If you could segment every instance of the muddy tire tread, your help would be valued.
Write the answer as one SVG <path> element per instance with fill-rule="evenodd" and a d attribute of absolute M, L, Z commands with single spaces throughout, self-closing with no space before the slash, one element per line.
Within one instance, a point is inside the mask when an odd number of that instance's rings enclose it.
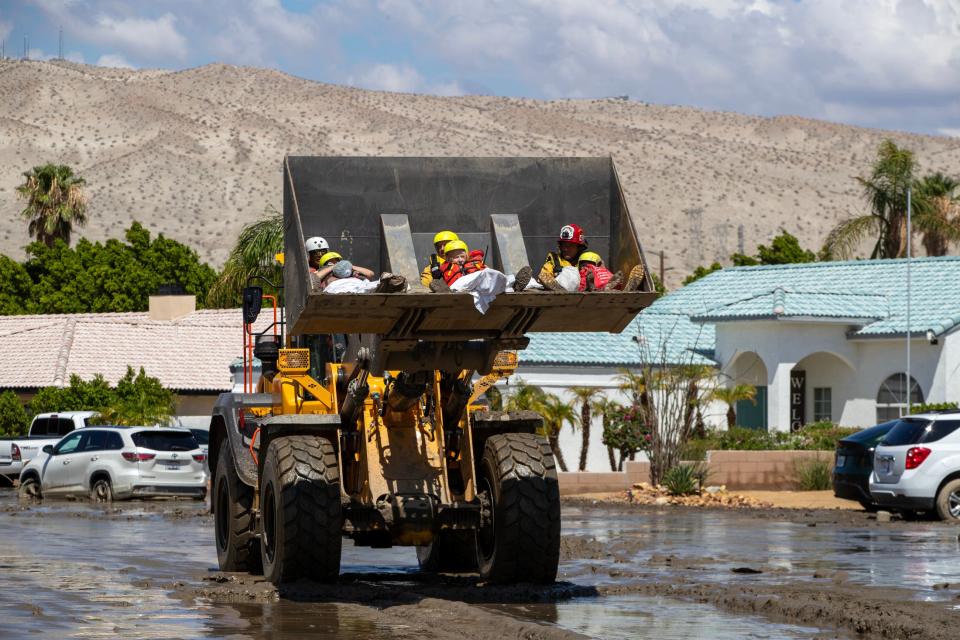
<path fill-rule="evenodd" d="M 940 519 L 945 522 L 957 523 L 959 520 L 950 513 L 949 506 L 949 497 L 951 493 L 960 489 L 960 479 L 954 479 L 944 484 L 937 493 L 935 505 L 936 512 Z"/>
<path fill-rule="evenodd" d="M 264 482 L 269 472 L 267 466 L 274 465 L 278 482 L 276 489 L 277 500 L 282 502 L 282 521 L 278 527 L 281 532 L 277 553 L 282 553 L 282 558 L 274 560 L 274 566 L 268 566 L 268 559 L 264 557 L 265 572 L 271 581 L 278 584 L 304 578 L 325 582 L 335 581 L 339 575 L 342 540 L 342 510 L 340 498 L 339 473 L 336 453 L 330 441 L 318 436 L 297 435 L 278 438 L 270 442 L 264 465 Z"/>
<path fill-rule="evenodd" d="M 261 569 L 260 552 L 260 542 L 254 533 L 253 511 L 254 489 L 241 481 L 235 468 L 230 444 L 226 441 L 221 449 L 223 453 L 217 467 L 217 474 L 213 488 L 212 504 L 216 504 L 221 473 L 223 481 L 228 483 L 227 489 L 231 499 L 230 529 L 229 548 L 225 554 L 218 549 L 219 566 L 221 571 L 260 573 Z"/>
<path fill-rule="evenodd" d="M 484 578 L 490 582 L 507 583 L 523 582 L 550 583 L 555 581 L 559 559 L 560 537 L 560 499 L 555 460 L 548 440 L 534 434 L 512 433 L 491 436 L 486 442 L 484 456 L 497 470 L 500 492 L 495 514 L 497 525 L 495 548 L 492 561 L 482 572 Z"/>

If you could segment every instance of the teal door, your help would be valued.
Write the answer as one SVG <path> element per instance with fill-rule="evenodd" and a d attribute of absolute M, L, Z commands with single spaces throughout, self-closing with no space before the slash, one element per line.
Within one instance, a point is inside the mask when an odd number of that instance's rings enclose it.
<path fill-rule="evenodd" d="M 736 408 L 737 426 L 742 427 L 767 431 L 768 426 L 767 421 L 767 386 L 757 386 L 756 389 L 755 401 L 745 400 L 737 401 Z"/>

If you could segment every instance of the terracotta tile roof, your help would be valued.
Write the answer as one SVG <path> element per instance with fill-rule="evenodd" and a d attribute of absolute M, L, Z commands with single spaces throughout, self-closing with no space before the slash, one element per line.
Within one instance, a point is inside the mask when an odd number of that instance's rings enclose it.
<path fill-rule="evenodd" d="M 165 387 L 180 391 L 228 391 L 233 387 L 228 365 L 242 354 L 241 310 L 200 310 L 173 321 L 152 321 L 148 313 L 120 313 L 0 316 L 0 378 L 0 388 L 30 388 L 66 385 L 73 373 L 87 380 L 99 372 L 113 385 L 124 375 L 128 365 L 138 369 L 141 365 L 148 374 L 159 379 Z M 262 313 L 257 327 L 266 326 L 268 313 Z"/>

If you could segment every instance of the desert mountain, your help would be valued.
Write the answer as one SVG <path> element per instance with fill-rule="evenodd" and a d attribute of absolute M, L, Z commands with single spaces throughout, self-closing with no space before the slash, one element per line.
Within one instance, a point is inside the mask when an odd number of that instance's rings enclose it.
<path fill-rule="evenodd" d="M 242 225 L 256 219 L 269 206 L 281 209 L 281 158 L 286 154 L 386 155 L 613 155 L 652 267 L 657 268 L 654 252 L 665 251 L 669 282 L 675 283 L 696 265 L 724 258 L 737 249 L 740 236 L 747 252 L 768 241 L 781 227 L 797 235 L 805 246 L 818 248 L 835 222 L 865 209 L 853 176 L 867 173 L 878 143 L 887 136 L 915 151 L 924 171 L 940 170 L 960 177 L 960 139 L 886 132 L 793 117 L 766 118 L 617 99 L 546 101 L 478 96 L 444 97 L 376 92 L 303 80 L 277 71 L 217 64 L 181 71 L 132 71 L 59 62 L 0 61 L 0 251 L 21 260 L 28 239 L 14 190 L 24 170 L 47 161 L 72 165 L 89 182 L 90 224 L 79 233 L 92 239 L 117 238 L 133 219 L 196 248 L 203 257 L 219 267 Z"/>

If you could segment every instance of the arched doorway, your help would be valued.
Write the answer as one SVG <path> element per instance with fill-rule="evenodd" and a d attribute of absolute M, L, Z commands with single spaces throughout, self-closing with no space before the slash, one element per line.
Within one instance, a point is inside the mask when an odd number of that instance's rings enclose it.
<path fill-rule="evenodd" d="M 736 385 L 744 384 L 752 386 L 757 390 L 753 400 L 740 400 L 735 404 L 736 420 L 736 426 L 761 430 L 768 430 L 768 420 L 767 386 L 768 376 L 766 365 L 756 352 L 748 351 L 737 354 L 728 368 L 728 374 L 731 379 L 731 384 Z"/>
<path fill-rule="evenodd" d="M 791 370 L 791 428 L 795 430 L 807 424 L 827 421 L 840 423 L 847 401 L 855 395 L 851 381 L 855 379 L 856 370 L 849 361 L 836 353 L 825 351 L 817 351 L 802 358 Z"/>
<path fill-rule="evenodd" d="M 882 382 L 877 394 L 876 405 L 877 423 L 879 423 L 898 418 L 908 413 L 908 401 L 907 392 L 908 386 L 906 373 L 901 372 L 892 375 Z M 909 384 L 910 392 L 910 400 L 909 405 L 914 406 L 923 404 L 924 398 L 921 388 L 911 375 Z"/>

